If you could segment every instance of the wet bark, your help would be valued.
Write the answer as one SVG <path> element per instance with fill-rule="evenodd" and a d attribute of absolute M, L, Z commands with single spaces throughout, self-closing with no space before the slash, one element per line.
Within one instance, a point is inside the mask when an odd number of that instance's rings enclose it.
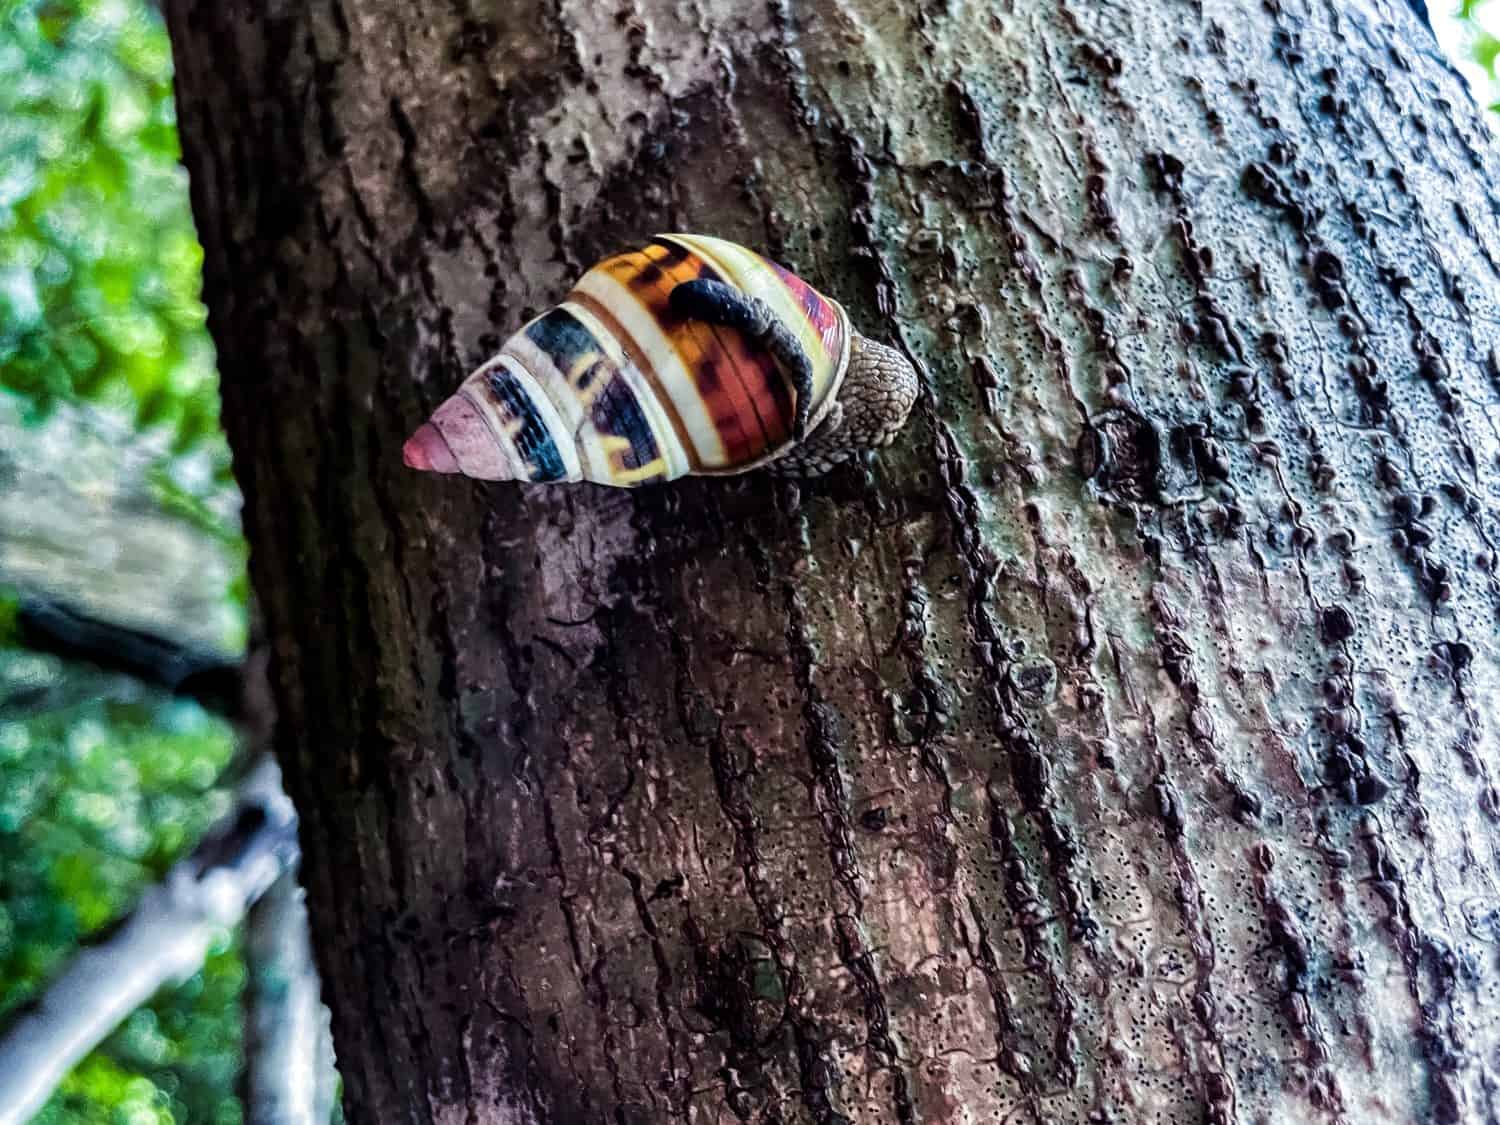
<path fill-rule="evenodd" d="M 183 133 L 258 594 L 273 647 L 282 762 L 301 817 L 309 907 L 352 1119 L 362 1122 L 1486 1121 L 1497 1114 L 1496 884 L 1497 454 L 1500 450 L 1500 162 L 1483 122 L 1408 6 L 1393 0 L 729 3 L 401 4 L 383 0 L 170 0 Z M 753 476 L 640 490 L 488 486 L 404 472 L 399 443 L 465 373 L 597 257 L 670 229 L 701 229 L 764 249 L 846 304 L 865 333 L 902 342 L 920 364 L 925 393 L 902 440 L 874 466 L 799 485 Z"/>

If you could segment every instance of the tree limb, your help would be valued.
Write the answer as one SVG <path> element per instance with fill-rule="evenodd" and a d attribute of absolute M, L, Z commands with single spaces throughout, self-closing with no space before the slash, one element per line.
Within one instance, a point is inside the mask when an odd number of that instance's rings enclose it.
<path fill-rule="evenodd" d="M 331 1115 L 336 1085 L 328 1012 L 321 1002 L 319 978 L 313 960 L 308 936 L 305 897 L 291 870 L 282 875 L 251 911 L 246 930 L 246 959 L 250 971 L 246 1058 L 246 1106 L 249 1125 L 326 1125 Z"/>
<path fill-rule="evenodd" d="M 241 787 L 235 810 L 158 884 L 146 890 L 133 914 L 102 943 L 81 951 L 45 994 L 14 1023 L 0 1042 L 0 1125 L 21 1125 L 44 1105 L 66 1073 L 135 1009 L 165 985 L 180 982 L 198 970 L 216 934 L 240 921 L 248 907 L 294 865 L 297 856 L 296 821 L 292 805 L 281 789 L 278 769 L 268 756 L 258 763 Z"/>
<path fill-rule="evenodd" d="M 242 663 L 229 656 L 115 622 L 102 620 L 57 599 L 22 592 L 16 618 L 24 645 L 34 650 L 88 662 L 195 699 L 207 709 L 237 719 L 242 713 Z"/>

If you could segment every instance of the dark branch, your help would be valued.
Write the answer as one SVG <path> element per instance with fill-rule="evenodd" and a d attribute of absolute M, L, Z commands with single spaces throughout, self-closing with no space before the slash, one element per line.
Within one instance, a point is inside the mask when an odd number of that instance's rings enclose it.
<path fill-rule="evenodd" d="M 230 657 L 116 623 L 99 620 L 53 599 L 23 595 L 16 617 L 23 643 L 30 649 L 91 663 L 107 670 L 121 672 L 196 700 L 208 709 L 232 718 L 239 718 L 243 711 L 243 665 Z"/>
<path fill-rule="evenodd" d="M 250 904 L 297 864 L 298 854 L 295 812 L 280 786 L 279 772 L 267 756 L 259 759 L 240 787 L 236 807 L 189 856 L 178 862 L 161 882 L 146 889 L 133 912 L 77 954 L 41 995 L 9 1020 L 0 1039 L 0 1123 L 27 1121 L 46 1101 L 68 1070 L 163 985 L 184 980 L 199 968 L 216 934 L 239 921 Z"/>

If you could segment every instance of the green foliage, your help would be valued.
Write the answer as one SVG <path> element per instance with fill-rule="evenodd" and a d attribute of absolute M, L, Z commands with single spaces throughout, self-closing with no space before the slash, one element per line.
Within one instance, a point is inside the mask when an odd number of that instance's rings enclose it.
<path fill-rule="evenodd" d="M 1489 109 L 1500 111 L 1500 71 L 1496 68 L 1500 59 L 1500 4 L 1493 0 L 1459 0 L 1448 16 L 1449 24 L 1444 24 L 1440 11 L 1433 12 L 1440 40 L 1469 78 L 1478 97 L 1489 104 Z"/>
<path fill-rule="evenodd" d="M 230 806 L 230 794 L 219 781 L 234 752 L 231 726 L 194 705 L 128 681 L 72 667 L 56 659 L 9 647 L 0 654 L 0 739 L 0 1021 L 38 993 L 76 948 L 128 913 L 144 887 L 160 878 Z M 246 974 L 236 945 L 219 949 L 190 981 L 139 1010 L 104 1045 L 75 1070 L 38 1122 L 237 1122 L 241 1117 L 234 1084 L 241 1062 L 239 997 Z"/>
<path fill-rule="evenodd" d="M 232 728 L 187 701 L 161 695 L 127 681 L 80 672 L 51 657 L 8 648 L 0 651 L 0 710 L 16 717 L 0 720 L 0 858 L 0 1016 L 28 1000 L 72 948 L 127 911 L 143 887 L 156 880 L 228 807 L 228 794 L 215 785 L 234 748 Z M 69 680 L 86 677 L 79 691 Z"/>
<path fill-rule="evenodd" d="M 1481 28 L 1475 33 L 1471 45 L 1471 56 L 1489 75 L 1493 79 L 1495 75 L 1496 56 L 1500 56 L 1500 39 Z"/>
<path fill-rule="evenodd" d="M 13 646 L 19 643 L 19 628 L 17 619 L 19 604 L 14 594 L 0 587 L 0 646 Z"/>
<path fill-rule="evenodd" d="M 237 540 L 238 527 L 215 514 L 225 507 L 212 501 L 232 488 L 228 452 L 219 428 L 215 359 L 200 299 L 202 253 L 193 229 L 172 101 L 170 46 L 158 12 L 142 0 L 0 0 L 0 389 L 16 394 L 33 422 L 44 418 L 61 402 L 81 402 L 132 419 L 136 427 L 170 435 L 155 477 L 164 496 L 213 519 L 213 535 Z"/>
<path fill-rule="evenodd" d="M 193 230 L 175 125 L 169 44 L 159 13 L 143 0 L 0 0 L 0 384 L 31 422 L 42 422 L 64 402 L 130 421 L 154 459 L 146 481 L 155 504 L 202 532 L 206 549 L 243 559 L 227 449 L 219 429 L 216 372 L 199 293 L 202 255 Z M 0 1023 L 42 990 L 75 950 L 119 920 L 228 807 L 230 796 L 219 780 L 235 749 L 231 728 L 189 702 L 18 648 L 15 599 L 0 589 Z M 246 973 L 236 939 L 226 941 L 191 980 L 140 1009 L 68 1077 L 37 1122 L 225 1123 L 242 1120 L 235 1082 L 242 1064 L 240 999 Z M 224 594 L 243 614 L 246 592 L 242 573 Z"/>
<path fill-rule="evenodd" d="M 242 1060 L 242 1026 L 239 1009 L 246 973 L 236 942 L 211 953 L 203 968 L 181 987 L 159 997 L 133 1014 L 110 1038 L 71 1073 L 46 1107 L 32 1120 L 34 1125 L 113 1125 L 117 1123 L 236 1125 L 243 1120 L 243 1109 L 233 1090 Z"/>
<path fill-rule="evenodd" d="M 145 5 L 117 0 L 4 0 L 0 10 L 0 383 L 24 395 L 41 414 L 62 398 L 81 398 L 133 409 L 140 425 L 171 424 L 181 451 L 191 447 L 218 429 L 214 367 L 198 296 L 201 254 L 192 228 L 175 130 L 169 45 L 159 19 Z"/>

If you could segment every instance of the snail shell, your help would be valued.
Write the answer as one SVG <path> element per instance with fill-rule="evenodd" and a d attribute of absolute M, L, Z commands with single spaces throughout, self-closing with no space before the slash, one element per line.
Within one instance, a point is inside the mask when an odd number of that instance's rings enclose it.
<path fill-rule="evenodd" d="M 498 354 L 475 371 L 409 440 L 403 451 L 406 465 L 481 479 L 541 482 L 588 481 L 627 488 L 693 474 L 730 474 L 748 471 L 778 457 L 793 444 L 795 390 L 768 351 L 735 328 L 678 316 L 668 300 L 676 285 L 696 279 L 717 280 L 765 303 L 811 359 L 813 389 L 809 431 L 826 415 L 848 367 L 853 332 L 844 309 L 782 267 L 730 241 L 700 235 L 672 234 L 655 237 L 646 247 L 607 259 L 586 272 L 560 304 L 540 314 L 508 339 Z"/>

